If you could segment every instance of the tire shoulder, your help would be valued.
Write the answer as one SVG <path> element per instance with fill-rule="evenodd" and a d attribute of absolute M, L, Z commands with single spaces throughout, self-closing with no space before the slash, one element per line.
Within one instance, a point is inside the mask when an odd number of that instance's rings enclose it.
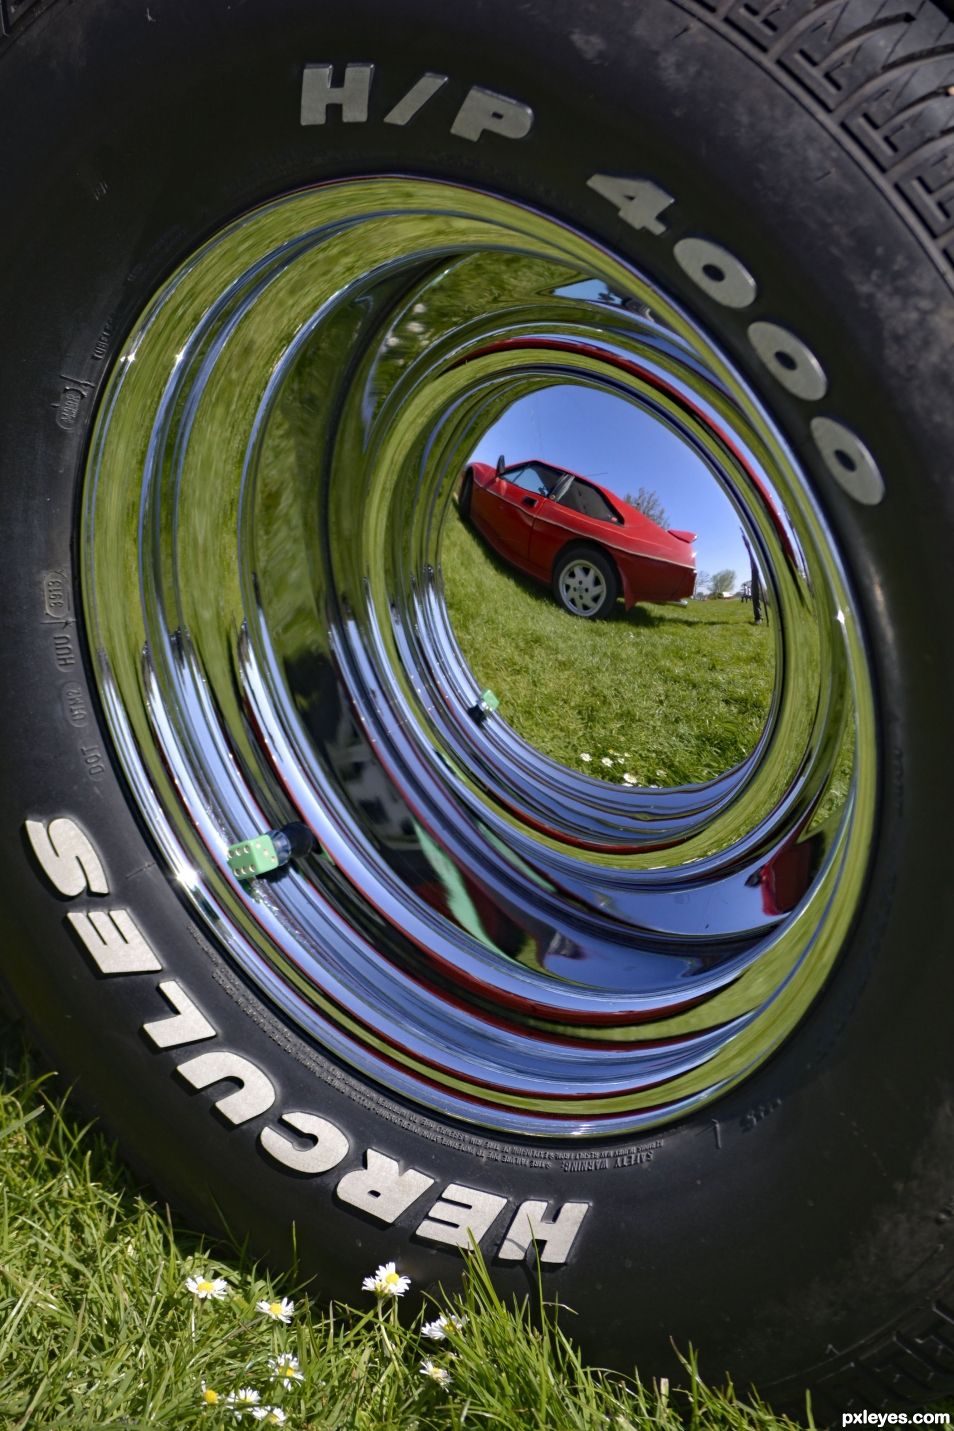
<path fill-rule="evenodd" d="M 954 289 L 954 210 L 948 202 L 954 170 L 954 22 L 931 0 L 911 5 L 899 0 L 881 6 L 861 0 L 788 0 L 782 5 L 764 0 L 755 7 L 744 0 L 676 0 L 681 7 L 753 57 L 805 105 L 830 132 L 834 132 L 910 226 L 949 285 Z"/>

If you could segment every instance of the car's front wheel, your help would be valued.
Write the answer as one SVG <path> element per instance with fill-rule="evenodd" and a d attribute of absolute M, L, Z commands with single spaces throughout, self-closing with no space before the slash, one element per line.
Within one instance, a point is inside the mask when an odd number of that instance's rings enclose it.
<path fill-rule="evenodd" d="M 611 560 L 596 548 L 572 548 L 559 556 L 554 566 L 552 581 L 554 594 L 559 604 L 571 615 L 594 619 L 606 618 L 612 612 L 619 594 L 619 578 Z"/>

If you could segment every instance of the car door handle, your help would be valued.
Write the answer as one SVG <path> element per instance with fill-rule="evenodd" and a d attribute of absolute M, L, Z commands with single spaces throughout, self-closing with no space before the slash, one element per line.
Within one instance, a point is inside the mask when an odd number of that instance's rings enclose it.
<path fill-rule="evenodd" d="M 522 498 L 522 505 L 529 507 L 536 507 L 538 499 L 536 497 L 529 496 Z"/>

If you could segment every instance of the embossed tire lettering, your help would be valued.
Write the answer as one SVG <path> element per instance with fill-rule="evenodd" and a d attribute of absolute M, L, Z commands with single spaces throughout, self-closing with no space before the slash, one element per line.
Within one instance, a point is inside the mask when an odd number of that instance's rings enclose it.
<path fill-rule="evenodd" d="M 136 1162 L 202 1226 L 225 1219 L 276 1264 L 296 1250 L 330 1296 L 352 1298 L 367 1267 L 396 1257 L 420 1289 L 452 1284 L 475 1240 L 504 1294 L 523 1294 L 539 1271 L 546 1296 L 575 1308 L 574 1333 L 600 1363 L 678 1376 L 672 1343 L 796 1410 L 807 1388 L 816 1414 L 940 1396 L 954 1389 L 951 1076 L 950 754 L 954 408 L 947 388 L 954 313 L 954 21 L 949 3 L 687 0 L 464 6 L 355 0 L 82 5 L 46 0 L 0 13 L 5 225 L 0 234 L 2 532 L 5 582 L 0 799 L 9 849 L 0 871 L 4 980 L 27 1021 Z M 559 464 L 581 393 L 639 415 L 632 484 L 678 492 L 662 437 L 718 489 L 769 622 L 734 621 L 741 604 L 637 600 L 596 517 L 605 431 L 593 422 L 593 463 L 577 478 Z M 507 650 L 504 681 L 472 665 L 451 610 L 451 550 L 466 551 L 502 594 L 470 613 L 483 637 L 526 592 L 480 543 L 487 489 L 526 462 L 589 485 L 572 548 L 544 533 L 550 491 L 511 482 L 508 540 L 532 566 L 551 636 L 534 716 L 565 724 L 585 769 L 555 760 L 519 726 L 537 636 Z M 622 713 L 657 682 L 654 759 L 638 768 L 602 711 L 574 726 L 596 660 L 573 645 L 580 633 L 617 642 L 605 664 Z M 771 652 L 764 718 L 746 752 L 676 779 L 666 762 L 697 738 L 709 753 L 752 701 Z M 495 426 L 555 390 L 565 407 L 496 467 Z M 687 628 L 704 622 L 710 637 L 672 703 L 666 683 Z M 731 639 L 744 676 L 732 686 L 723 656 Z M 699 502 L 699 551 L 715 522 Z"/>

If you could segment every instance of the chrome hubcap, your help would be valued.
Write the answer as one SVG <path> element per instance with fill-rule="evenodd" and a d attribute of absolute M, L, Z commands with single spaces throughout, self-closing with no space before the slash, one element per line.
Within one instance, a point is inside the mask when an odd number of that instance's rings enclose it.
<path fill-rule="evenodd" d="M 334 183 L 280 199 L 225 228 L 169 279 L 130 336 L 103 400 L 89 461 L 83 523 L 84 609 L 107 721 L 133 795 L 197 919 L 303 1033 L 372 1082 L 441 1115 L 524 1136 L 607 1136 L 676 1118 L 742 1079 L 788 1035 L 821 988 L 842 946 L 865 882 L 876 793 L 873 703 L 863 642 L 835 545 L 804 475 L 764 409 L 706 334 L 646 278 L 574 232 L 515 204 L 459 188 L 406 178 Z M 470 714 L 480 694 L 448 622 L 441 567 L 442 531 L 475 439 L 519 393 L 564 380 L 622 394 L 686 434 L 729 495 L 764 568 L 775 619 L 776 685 L 767 726 L 752 756 L 714 781 L 666 789 L 613 786 L 553 763 L 516 735 L 501 711 L 478 723 Z M 319 847 L 275 877 L 239 883 L 226 866 L 228 845 L 295 820 L 307 823 Z M 605 587 L 599 572 L 579 561 L 564 575 L 567 602 L 586 615 Z"/>

